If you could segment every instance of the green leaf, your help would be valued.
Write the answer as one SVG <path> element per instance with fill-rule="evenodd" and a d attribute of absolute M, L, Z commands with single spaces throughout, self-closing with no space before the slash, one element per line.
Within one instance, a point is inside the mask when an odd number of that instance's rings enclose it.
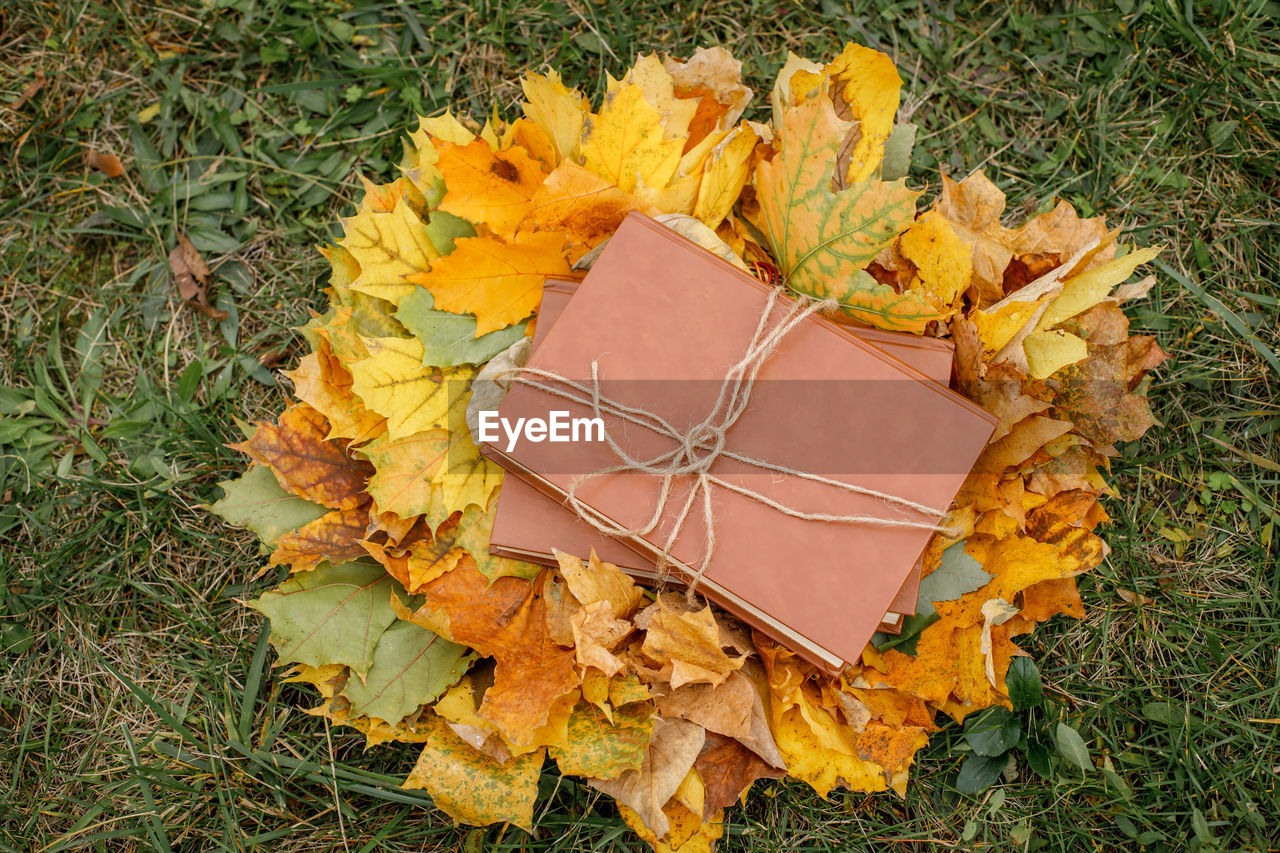
<path fill-rule="evenodd" d="M 441 255 L 447 255 L 454 250 L 455 240 L 476 236 L 476 231 L 470 222 L 455 215 L 439 210 L 433 210 L 426 226 L 427 238 Z"/>
<path fill-rule="evenodd" d="M 1051 770 L 1050 753 L 1045 745 L 1035 740 L 1029 740 L 1025 752 L 1025 757 L 1028 765 L 1032 770 L 1043 778 L 1047 779 L 1051 778 Z"/>
<path fill-rule="evenodd" d="M 451 642 L 411 622 L 398 620 L 380 636 L 374 650 L 372 663 L 364 680 L 354 677 L 347 678 L 342 694 L 351 701 L 353 710 L 357 713 L 384 720 L 394 725 L 420 706 L 433 701 L 466 672 L 475 657 L 468 648 Z"/>
<path fill-rule="evenodd" d="M 372 669 L 375 647 L 383 634 L 396 618 L 389 599 L 398 585 L 379 565 L 360 562 L 350 562 L 334 566 L 325 564 L 311 571 L 296 574 L 276 589 L 247 604 L 271 619 L 271 640 L 281 662 L 295 662 L 315 666 L 338 663 L 348 665 L 355 673 L 366 674 Z"/>
<path fill-rule="evenodd" d="M 1151 721 L 1170 726 L 1180 726 L 1184 721 L 1183 713 L 1168 702 L 1148 702 L 1143 705 L 1142 713 L 1145 718 Z"/>
<path fill-rule="evenodd" d="M 1086 772 L 1094 769 L 1087 746 L 1077 730 L 1063 722 L 1059 722 L 1055 730 L 1057 749 L 1061 756 L 1076 767 Z"/>
<path fill-rule="evenodd" d="M 896 123 L 885 143 L 884 154 L 881 164 L 881 181 L 893 181 L 907 177 L 911 162 L 911 156 L 918 128 L 914 123 Z"/>
<path fill-rule="evenodd" d="M 964 725 L 965 739 L 976 754 L 991 757 L 1000 756 L 1017 744 L 1021 736 L 1021 723 L 1005 707 L 997 706 L 982 713 L 970 716 Z"/>
<path fill-rule="evenodd" d="M 878 651 L 884 651 L 890 649 L 895 649 L 904 654 L 915 656 L 919 637 L 923 630 L 939 620 L 940 616 L 935 612 L 925 616 L 917 614 L 904 617 L 902 631 L 896 636 L 878 632 L 872 636 L 872 643 Z"/>
<path fill-rule="evenodd" d="M 434 308 L 434 298 L 428 289 L 421 287 L 401 299 L 395 318 L 422 342 L 424 350 L 423 365 L 446 367 L 464 364 L 482 364 L 524 337 L 528 321 L 476 337 L 477 322 L 473 315 L 448 312 Z"/>
<path fill-rule="evenodd" d="M 0 655 L 20 655 L 31 649 L 35 643 L 35 637 L 27 628 L 15 622 L 0 622 Z"/>
<path fill-rule="evenodd" d="M 1007 763 L 1007 759 L 1003 756 L 995 757 L 974 754 L 967 757 L 961 767 L 956 783 L 956 787 L 961 793 L 973 795 L 987 789 L 999 779 L 1000 775 Z"/>
<path fill-rule="evenodd" d="M 232 525 L 254 530 L 265 544 L 271 545 L 282 536 L 303 526 L 327 513 L 329 508 L 288 494 L 279 484 L 270 469 L 265 466 L 252 466 L 240 479 L 219 482 L 225 496 L 209 508 Z"/>
<path fill-rule="evenodd" d="M 1011 662 L 1006 679 L 1006 687 L 1012 704 L 1015 710 L 1026 710 L 1039 705 L 1043 697 L 1043 690 L 1039 671 L 1034 662 L 1028 657 L 1017 657 Z"/>
<path fill-rule="evenodd" d="M 922 579 L 919 589 L 917 604 L 917 615 L 926 616 L 936 613 L 934 602 L 954 600 L 987 584 L 992 580 L 992 576 L 986 572 L 978 562 L 964 551 L 965 540 L 954 544 L 943 551 L 938 568 Z"/>

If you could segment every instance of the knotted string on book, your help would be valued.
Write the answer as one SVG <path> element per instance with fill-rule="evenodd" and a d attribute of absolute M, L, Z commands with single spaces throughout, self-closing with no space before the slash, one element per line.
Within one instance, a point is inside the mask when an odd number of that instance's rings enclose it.
<path fill-rule="evenodd" d="M 620 461 L 614 466 L 574 478 L 567 491 L 566 502 L 581 519 L 608 536 L 642 541 L 662 522 L 676 478 L 693 477 L 693 483 L 657 556 L 657 569 L 661 578 L 673 563 L 670 552 L 695 505 L 701 503 L 706 533 L 703 555 L 692 576 L 686 579 L 688 595 L 692 598 L 710 563 L 716 544 L 715 522 L 711 492 L 712 485 L 740 494 L 792 517 L 822 523 L 858 524 L 886 528 L 914 528 L 935 531 L 947 530 L 936 522 L 868 515 L 841 515 L 803 511 L 710 473 L 713 465 L 721 456 L 769 472 L 798 478 L 872 498 L 935 520 L 945 515 L 946 508 L 932 507 L 898 496 L 740 454 L 726 447 L 726 435 L 747 408 L 759 370 L 790 332 L 813 314 L 836 308 L 836 300 L 815 300 L 802 296 L 796 299 L 781 322 L 771 328 L 769 323 L 781 291 L 773 287 L 744 357 L 728 369 L 714 406 L 704 420 L 683 431 L 655 413 L 601 395 L 598 362 L 592 360 L 590 383 L 573 381 L 551 371 L 527 367 L 511 369 L 501 378 L 535 387 L 550 394 L 588 407 L 607 424 L 606 416 L 640 426 L 672 439 L 673 448 L 647 460 L 634 457 L 614 439 L 606 425 L 603 438 Z M 606 517 L 577 497 L 577 488 L 590 479 L 623 472 L 658 475 L 662 487 L 651 517 L 642 525 L 630 529 Z"/>

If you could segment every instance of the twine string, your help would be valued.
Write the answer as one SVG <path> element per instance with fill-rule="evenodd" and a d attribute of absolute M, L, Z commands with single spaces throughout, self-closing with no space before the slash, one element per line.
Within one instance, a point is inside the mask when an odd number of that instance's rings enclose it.
<path fill-rule="evenodd" d="M 637 458 L 619 443 L 606 424 L 602 435 L 619 464 L 573 478 L 566 493 L 566 503 L 581 519 L 605 535 L 637 541 L 645 540 L 660 525 L 672 498 L 673 487 L 680 478 L 693 476 L 693 481 L 658 552 L 656 562 L 660 578 L 673 564 L 671 552 L 695 506 L 700 503 L 705 529 L 704 551 L 692 576 L 685 579 L 691 600 L 711 561 L 716 545 L 715 519 L 710 487 L 716 486 L 758 502 L 792 518 L 823 523 L 859 524 L 885 528 L 908 528 L 945 531 L 937 522 L 861 514 L 836 514 L 804 511 L 711 473 L 714 463 L 722 457 L 771 473 L 789 476 L 875 499 L 887 505 L 936 519 L 943 517 L 947 511 L 898 496 L 738 453 L 727 447 L 727 433 L 747 409 L 760 370 L 790 332 L 815 313 L 835 308 L 836 301 L 798 297 L 778 324 L 769 326 L 781 289 L 773 288 L 743 357 L 728 368 L 715 401 L 704 420 L 683 431 L 657 413 L 603 396 L 597 360 L 591 361 L 589 383 L 570 380 L 553 371 L 527 367 L 510 369 L 503 377 L 589 408 L 605 424 L 609 418 L 642 427 L 672 440 L 673 447 L 650 458 Z M 586 481 L 619 473 L 651 474 L 659 478 L 659 493 L 651 516 L 639 526 L 626 527 L 607 517 L 577 497 L 578 490 Z"/>

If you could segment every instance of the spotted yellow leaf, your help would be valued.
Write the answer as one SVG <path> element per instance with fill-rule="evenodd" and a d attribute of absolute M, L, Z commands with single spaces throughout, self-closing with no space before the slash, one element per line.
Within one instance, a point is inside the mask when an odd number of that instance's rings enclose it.
<path fill-rule="evenodd" d="M 849 185 L 868 179 L 878 173 L 885 143 L 892 130 L 902 82 L 891 60 L 884 53 L 849 42 L 840 55 L 828 65 L 826 71 L 839 98 L 858 125 L 859 134 L 855 143 L 841 159 L 848 159 L 843 179 Z"/>
<path fill-rule="evenodd" d="M 431 734 L 403 787 L 426 789 L 438 807 L 460 822 L 477 825 L 507 822 L 531 831 L 539 778 L 546 751 L 540 750 L 501 763 L 472 747 L 451 730 L 445 721 L 433 715 L 427 719 Z"/>
<path fill-rule="evenodd" d="M 483 223 L 495 232 L 510 236 L 529 211 L 534 197 L 546 176 L 540 164 L 518 147 L 496 152 L 481 140 L 475 140 L 466 145 L 438 144 L 439 156 L 438 167 L 445 179 L 446 192 L 439 208 L 473 223 Z"/>

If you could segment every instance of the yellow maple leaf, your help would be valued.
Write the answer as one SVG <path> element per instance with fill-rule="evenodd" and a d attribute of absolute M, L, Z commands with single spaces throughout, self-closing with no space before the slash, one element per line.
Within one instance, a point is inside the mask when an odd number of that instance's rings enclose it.
<path fill-rule="evenodd" d="M 656 110 L 664 133 L 666 137 L 683 139 L 688 136 L 690 124 L 700 103 L 697 99 L 676 97 L 675 82 L 671 74 L 658 58 L 656 53 L 638 55 L 636 62 L 619 81 L 609 78 L 606 91 L 610 93 L 623 86 L 634 85 L 640 89 L 646 102 Z"/>
<path fill-rule="evenodd" d="M 443 511 L 440 487 L 433 483 L 433 476 L 442 465 L 449 450 L 450 430 L 438 429 L 396 438 L 384 434 L 360 448 L 360 453 L 373 464 L 375 471 L 368 481 L 367 490 L 380 509 L 406 518 L 422 515 L 439 517 Z M 449 516 L 445 512 L 441 521 Z"/>
<path fill-rule="evenodd" d="M 659 112 L 648 103 L 640 86 L 632 84 L 623 84 L 607 95 L 600 112 L 587 118 L 584 125 L 582 149 L 583 166 L 627 192 L 633 192 L 641 179 L 650 188 L 664 188 L 674 176 L 681 158 L 683 143 L 680 139 L 666 139 Z"/>
<path fill-rule="evenodd" d="M 354 290 L 395 303 L 413 291 L 415 286 L 406 277 L 426 272 L 440 253 L 430 240 L 426 225 L 404 199 L 400 198 L 392 211 L 381 211 L 363 206 L 355 216 L 342 220 L 346 235 L 338 242 L 359 265 L 360 273 L 350 285 Z"/>
<path fill-rule="evenodd" d="M 467 365 L 448 367 L 423 367 L 424 347 L 418 338 L 365 338 L 364 342 L 370 357 L 351 365 L 352 389 L 369 409 L 387 418 L 387 433 L 394 439 L 422 431 L 449 427 L 452 419 L 461 422 L 469 394 L 468 385 L 475 373 L 474 367 Z"/>
<path fill-rule="evenodd" d="M 584 120 L 590 108 L 588 100 L 575 89 L 571 90 L 565 87 L 558 72 L 551 69 L 546 75 L 529 74 L 520 82 L 527 102 L 522 105 L 525 116 L 540 128 L 545 135 L 549 139 L 558 161 L 572 160 L 577 157 Z"/>
<path fill-rule="evenodd" d="M 546 176 L 540 164 L 518 147 L 496 152 L 481 140 L 475 140 L 463 146 L 442 143 L 437 146 L 439 156 L 438 167 L 445 180 L 446 192 L 439 208 L 474 223 L 483 223 L 495 232 L 507 236 L 511 235 L 529 211 L 534 197 Z"/>
<path fill-rule="evenodd" d="M 848 162 L 843 179 L 847 185 L 868 179 L 878 173 L 883 156 L 885 142 L 892 131 L 902 82 L 890 58 L 879 51 L 849 42 L 840 55 L 827 66 L 826 71 L 844 106 L 858 123 L 859 135 L 855 144 L 843 156 Z"/>
<path fill-rule="evenodd" d="M 901 253 L 916 267 L 916 280 L 911 283 L 912 289 L 921 289 L 931 296 L 942 307 L 954 307 L 969 285 L 971 276 L 970 250 L 945 220 L 930 211 L 903 233 L 899 241 Z"/>
<path fill-rule="evenodd" d="M 456 241 L 454 251 L 436 262 L 429 271 L 412 276 L 410 280 L 427 288 L 435 296 L 435 308 L 461 314 L 474 314 L 477 319 L 476 337 L 518 322 L 533 313 L 540 301 L 543 282 L 550 276 L 563 276 L 572 272 L 563 254 L 565 234 L 556 232 L 519 233 L 510 242 L 488 237 L 465 238 Z"/>
<path fill-rule="evenodd" d="M 716 46 L 709 48 L 698 48 L 685 62 L 668 57 L 663 62 L 665 69 L 672 75 L 678 97 L 699 97 L 699 105 L 689 129 L 689 143 L 695 143 L 712 132 L 729 130 L 742 114 L 752 97 L 752 91 L 742 83 L 742 65 L 723 47 Z"/>
<path fill-rule="evenodd" d="M 443 177 L 437 167 L 438 157 L 436 142 L 441 141 L 464 146 L 475 138 L 475 134 L 459 122 L 449 111 L 440 116 L 419 119 L 419 128 L 409 135 L 410 145 L 403 167 L 407 178 L 417 187 L 430 207 L 438 204 L 444 193 Z"/>
<path fill-rule="evenodd" d="M 759 140 L 757 133 L 745 124 L 733 131 L 718 143 L 701 175 L 692 215 L 711 228 L 716 228 L 730 212 L 740 195 L 750 173 L 750 159 Z"/>

